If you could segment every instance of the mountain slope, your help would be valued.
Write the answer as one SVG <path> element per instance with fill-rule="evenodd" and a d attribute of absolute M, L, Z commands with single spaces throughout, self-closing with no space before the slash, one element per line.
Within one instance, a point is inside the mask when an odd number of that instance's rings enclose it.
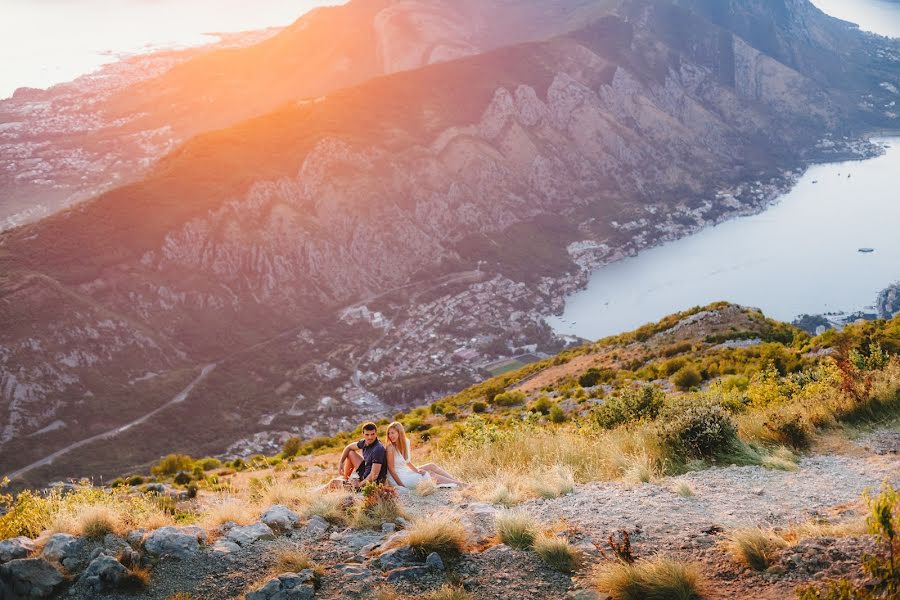
<path fill-rule="evenodd" d="M 180 374 L 163 389 L 134 390 L 134 400 L 147 412 L 163 404 L 208 362 L 220 366 L 180 404 L 141 425 L 147 445 L 122 454 L 89 449 L 107 472 L 150 459 L 179 442 L 196 453 L 222 452 L 233 440 L 258 432 L 298 430 L 309 436 L 343 427 L 359 415 L 390 412 L 396 406 L 470 383 L 479 371 L 466 365 L 449 367 L 453 350 L 482 335 L 502 341 L 514 331 L 519 346 L 547 341 L 541 316 L 559 301 L 560 279 L 577 270 L 566 245 L 586 240 L 618 250 L 684 230 L 680 222 L 712 222 L 766 200 L 752 194 L 716 195 L 759 179 L 783 180 L 785 171 L 817 156 L 816 143 L 825 133 L 853 133 L 881 115 L 848 99 L 856 84 L 838 91 L 779 61 L 696 13 L 665 3 L 635 2 L 572 33 L 382 77 L 193 139 L 169 155 L 144 179 L 1 238 L 3 322 L 19 324 L 0 333 L 3 413 L 8 416 L 0 469 L 9 470 L 29 463 L 74 440 L 137 417 L 110 411 L 110 399 L 139 379 L 154 387 L 161 374 Z M 166 351 L 124 355 L 115 349 L 133 333 L 97 337 L 98 350 L 90 361 L 65 362 L 85 326 L 100 332 L 104 313 L 77 310 L 84 303 L 115 314 L 123 325 L 150 330 Z M 388 330 L 344 318 L 342 309 L 370 301 L 382 302 L 393 319 Z M 443 324 L 414 325 L 431 301 L 447 313 Z M 640 235 L 613 229 L 615 222 L 646 223 Z M 102 423 L 86 417 L 85 404 L 109 417 Z M 28 438 L 59 419 L 68 426 Z M 404 382 L 418 397 L 394 395 Z M 59 461 L 54 472 L 70 472 L 71 464 Z M 451 309 L 474 300 L 472 310 Z"/>

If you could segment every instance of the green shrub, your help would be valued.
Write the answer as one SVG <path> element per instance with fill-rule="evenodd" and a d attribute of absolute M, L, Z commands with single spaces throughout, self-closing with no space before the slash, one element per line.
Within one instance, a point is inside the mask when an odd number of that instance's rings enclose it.
<path fill-rule="evenodd" d="M 811 426 L 801 413 L 783 409 L 770 412 L 766 419 L 765 426 L 775 442 L 800 450 L 809 448 L 812 440 L 813 431 Z"/>
<path fill-rule="evenodd" d="M 665 394 L 657 387 L 649 385 L 627 388 L 615 396 L 610 397 L 600 406 L 594 409 L 593 418 L 599 427 L 606 429 L 611 429 L 620 425 L 636 421 L 652 420 L 657 416 L 665 401 Z"/>
<path fill-rule="evenodd" d="M 665 443 L 678 455 L 689 458 L 709 458 L 733 448 L 738 442 L 735 425 L 724 409 L 719 405 L 694 398 L 683 398 L 669 403 L 660 415 L 660 434 Z"/>
<path fill-rule="evenodd" d="M 199 464 L 204 471 L 208 471 L 220 468 L 222 464 L 220 460 L 216 458 L 207 457 L 198 461 Z"/>
<path fill-rule="evenodd" d="M 591 368 L 588 371 L 581 375 L 578 381 L 579 385 L 583 388 L 593 387 L 601 383 L 607 383 L 611 381 L 615 378 L 615 374 L 612 370 Z"/>
<path fill-rule="evenodd" d="M 552 401 L 546 396 L 541 396 L 533 403 L 532 410 L 540 413 L 544 415 L 549 414 L 551 409 L 553 405 Z"/>
<path fill-rule="evenodd" d="M 300 453 L 302 446 L 302 441 L 297 437 L 291 437 L 285 441 L 282 448 L 282 456 L 285 458 L 292 458 L 296 456 Z"/>
<path fill-rule="evenodd" d="M 481 401 L 477 401 L 473 403 L 472 408 L 473 412 L 479 414 L 486 412 L 487 408 L 487 404 Z"/>
<path fill-rule="evenodd" d="M 493 399 L 493 403 L 498 406 L 509 407 L 522 404 L 525 400 L 525 393 L 515 390 L 497 394 Z"/>
<path fill-rule="evenodd" d="M 173 482 L 178 485 L 186 485 L 192 480 L 192 476 L 188 473 L 184 471 L 181 471 L 177 473 L 173 479 Z"/>
<path fill-rule="evenodd" d="M 672 377 L 672 381 L 679 390 L 684 391 L 690 390 L 698 385 L 703 381 L 703 377 L 697 369 L 691 366 L 685 366 L 675 373 Z"/>
<path fill-rule="evenodd" d="M 146 480 L 141 476 L 135 475 L 128 478 L 127 481 L 128 485 L 133 486 L 138 486 L 144 484 Z"/>
<path fill-rule="evenodd" d="M 549 414 L 550 421 L 554 423 L 559 424 L 564 422 L 568 419 L 565 412 L 558 404 L 554 404 L 551 408 Z"/>
<path fill-rule="evenodd" d="M 151 471 L 154 475 L 161 476 L 169 476 L 177 474 L 180 471 L 190 471 L 193 467 L 193 460 L 189 455 L 170 454 L 151 467 Z"/>

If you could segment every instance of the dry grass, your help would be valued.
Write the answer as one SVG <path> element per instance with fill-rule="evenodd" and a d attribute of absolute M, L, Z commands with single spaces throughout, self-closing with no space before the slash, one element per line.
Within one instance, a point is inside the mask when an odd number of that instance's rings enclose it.
<path fill-rule="evenodd" d="M 147 588 L 150 584 L 151 576 L 150 568 L 133 566 L 129 570 L 121 582 L 121 587 L 127 591 L 135 591 Z"/>
<path fill-rule="evenodd" d="M 438 590 L 428 593 L 421 597 L 425 600 L 472 600 L 473 596 L 466 591 L 463 587 L 446 584 Z"/>
<path fill-rule="evenodd" d="M 534 475 L 528 479 L 527 484 L 533 493 L 542 498 L 547 499 L 556 498 L 574 491 L 575 481 L 574 475 L 570 467 L 558 464 L 547 470 Z"/>
<path fill-rule="evenodd" d="M 607 592 L 616 600 L 698 600 L 702 598 L 703 584 L 698 568 L 694 565 L 663 557 L 651 558 L 631 564 L 617 562 L 604 565 L 595 577 L 595 583 L 600 590 Z"/>
<path fill-rule="evenodd" d="M 538 524 L 532 516 L 523 511 L 504 511 L 497 514 L 495 518 L 495 528 L 499 541 L 513 548 L 523 550 L 531 548 L 539 532 Z"/>
<path fill-rule="evenodd" d="M 456 517 L 451 514 L 442 513 L 429 516 L 416 521 L 405 532 L 404 540 L 419 555 L 424 557 L 433 552 L 437 552 L 442 558 L 448 558 L 461 554 L 466 550 L 467 542 L 467 535 L 465 529 Z"/>
<path fill-rule="evenodd" d="M 421 480 L 412 491 L 416 495 L 420 497 L 426 497 L 434 494 L 437 489 L 437 486 L 435 482 L 429 478 Z"/>
<path fill-rule="evenodd" d="M 727 549 L 735 560 L 758 571 L 763 571 L 769 567 L 777 551 L 788 545 L 787 541 L 773 531 L 760 528 L 750 528 L 733 531 L 725 545 Z"/>
<path fill-rule="evenodd" d="M 373 600 L 401 600 L 402 597 L 394 588 L 387 584 L 377 587 L 372 596 Z"/>
<path fill-rule="evenodd" d="M 678 482 L 675 486 L 673 490 L 677 495 L 683 498 L 690 498 L 695 496 L 695 493 L 692 487 L 686 482 Z"/>
<path fill-rule="evenodd" d="M 208 529 L 213 529 L 227 522 L 233 522 L 239 525 L 246 525 L 255 521 L 259 516 L 259 512 L 255 507 L 245 500 L 237 497 L 225 497 L 207 506 L 201 518 L 201 522 L 202 526 Z"/>
<path fill-rule="evenodd" d="M 353 501 L 353 497 L 343 492 L 333 492 L 331 493 L 323 493 L 313 497 L 309 504 L 304 508 L 303 513 L 305 517 L 320 516 L 332 524 L 339 525 L 346 525 L 349 521 L 349 516 L 345 507 Z"/>
<path fill-rule="evenodd" d="M 838 523 L 834 523 L 819 521 L 808 521 L 799 525 L 793 526 L 780 535 L 791 544 L 807 539 L 827 537 L 849 537 L 866 535 L 868 530 L 864 516 L 858 515 L 848 520 Z"/>
<path fill-rule="evenodd" d="M 260 507 L 268 507 L 277 504 L 283 505 L 296 510 L 306 505 L 310 502 L 310 491 L 294 482 L 278 480 L 262 484 L 259 489 L 257 502 Z"/>
<path fill-rule="evenodd" d="M 85 505 L 76 507 L 71 511 L 60 512 L 55 517 L 50 527 L 50 531 L 64 532 L 93 539 L 100 539 L 110 533 L 123 533 L 125 529 L 125 524 L 120 512 L 112 506 L 106 505 Z"/>
<path fill-rule="evenodd" d="M 550 535 L 541 534 L 534 540 L 533 549 L 547 565 L 556 570 L 565 573 L 572 573 L 581 567 L 583 560 L 582 553 L 576 548 L 571 545 L 567 539 Z"/>
<path fill-rule="evenodd" d="M 168 600 L 192 600 L 192 595 L 187 592 L 178 592 L 170 595 Z"/>

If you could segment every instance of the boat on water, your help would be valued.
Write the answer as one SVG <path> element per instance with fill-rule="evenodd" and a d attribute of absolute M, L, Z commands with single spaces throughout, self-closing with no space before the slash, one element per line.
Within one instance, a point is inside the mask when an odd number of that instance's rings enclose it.
<path fill-rule="evenodd" d="M 874 252 L 874 248 L 863 247 L 858 249 L 858 252 L 863 253 L 870 253 Z"/>

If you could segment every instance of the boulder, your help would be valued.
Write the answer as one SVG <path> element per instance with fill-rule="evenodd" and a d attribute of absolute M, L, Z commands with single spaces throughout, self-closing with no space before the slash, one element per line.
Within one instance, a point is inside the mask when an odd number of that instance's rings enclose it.
<path fill-rule="evenodd" d="M 275 539 L 275 534 L 269 526 L 262 522 L 258 522 L 251 525 L 234 527 L 227 532 L 227 539 L 241 546 L 247 546 L 259 540 L 268 540 Z"/>
<path fill-rule="evenodd" d="M 316 537 L 322 536 L 328 529 L 330 525 L 327 520 L 320 516 L 316 515 L 316 516 L 311 517 L 304 527 L 304 530 Z"/>
<path fill-rule="evenodd" d="M 65 581 L 62 574 L 52 563 L 43 558 L 27 559 L 23 558 L 10 561 L 0 566 L 0 590 L 7 588 L 10 598 L 47 598 Z"/>
<path fill-rule="evenodd" d="M 212 546 L 212 551 L 221 554 L 231 554 L 240 550 L 240 546 L 234 542 L 230 540 L 220 539 Z"/>
<path fill-rule="evenodd" d="M 92 560 L 79 579 L 78 583 L 94 593 L 101 593 L 116 589 L 119 587 L 128 574 L 128 569 L 113 557 L 102 554 Z"/>
<path fill-rule="evenodd" d="M 182 560 L 187 558 L 198 551 L 201 542 L 205 541 L 206 535 L 202 529 L 196 526 L 184 527 L 167 526 L 153 531 L 145 538 L 144 547 L 147 552 L 156 556 L 171 556 Z"/>
<path fill-rule="evenodd" d="M 23 536 L 13 538 L 0 541 L 0 564 L 14 560 L 27 557 L 35 548 L 32 540 Z"/>
<path fill-rule="evenodd" d="M 51 536 L 45 545 L 40 556 L 48 560 L 58 562 L 71 571 L 77 568 L 79 560 L 79 556 L 84 546 L 84 540 L 69 534 L 62 533 L 58 533 Z"/>
<path fill-rule="evenodd" d="M 445 570 L 445 566 L 443 561 L 438 553 L 432 552 L 426 557 L 425 565 L 431 569 L 431 570 L 441 572 Z"/>
<path fill-rule="evenodd" d="M 147 530 L 143 528 L 140 528 L 129 531 L 126 535 L 126 540 L 128 544 L 135 548 L 139 548 L 144 537 L 147 532 Z"/>
<path fill-rule="evenodd" d="M 260 521 L 276 531 L 288 531 L 294 528 L 300 522 L 300 515 L 283 505 L 273 505 L 261 516 Z"/>
<path fill-rule="evenodd" d="M 378 565 L 382 570 L 387 571 L 413 564 L 418 562 L 416 554 L 408 544 L 400 547 L 393 548 L 381 554 L 378 560 Z"/>
<path fill-rule="evenodd" d="M 397 525 L 391 522 L 387 522 L 382 524 L 381 529 L 382 533 L 386 535 L 391 534 L 397 531 Z"/>
<path fill-rule="evenodd" d="M 312 569 L 306 569 L 298 573 L 284 573 L 268 581 L 256 591 L 246 594 L 245 600 L 310 600 L 314 598 L 315 594 L 314 582 L 315 578 Z"/>
<path fill-rule="evenodd" d="M 340 532 L 335 532 L 330 535 L 330 539 L 346 549 L 356 552 L 361 550 L 366 545 L 380 541 L 381 535 L 371 531 L 364 531 L 348 528 Z"/>

